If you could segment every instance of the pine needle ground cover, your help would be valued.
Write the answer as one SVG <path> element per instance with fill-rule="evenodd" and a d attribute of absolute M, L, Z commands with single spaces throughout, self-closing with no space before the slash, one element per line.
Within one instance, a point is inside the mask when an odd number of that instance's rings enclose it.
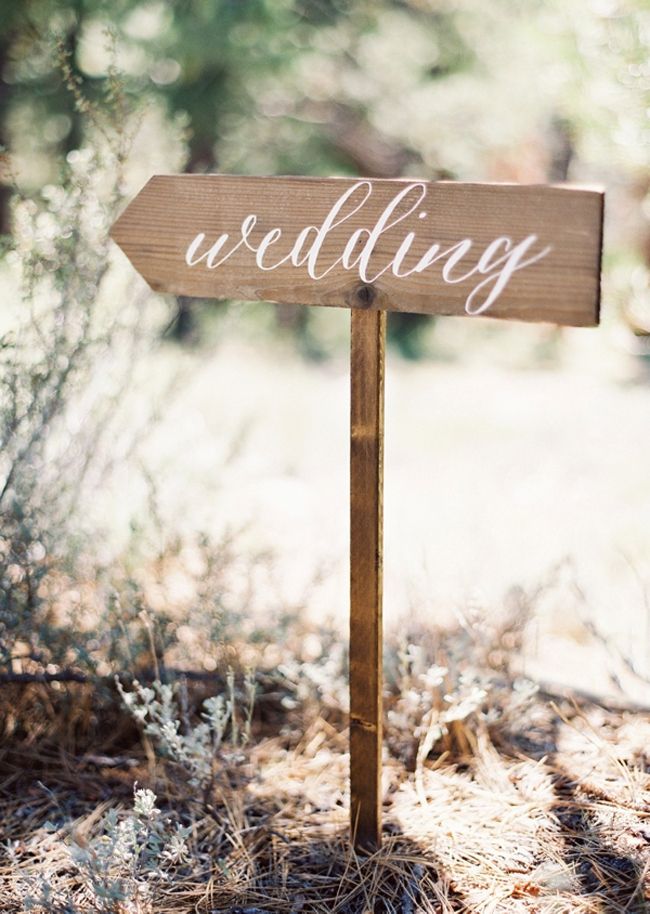
<path fill-rule="evenodd" d="M 337 673 L 329 651 L 311 662 L 288 650 L 281 664 L 254 674 L 236 670 L 193 680 L 168 672 L 169 685 L 60 682 L 4 683 L 1 692 L 4 733 L 0 755 L 3 842 L 0 887 L 3 912 L 146 914 L 150 912 L 401 912 L 644 912 L 650 901 L 649 758 L 650 710 L 575 693 L 560 693 L 518 676 L 507 644 L 521 645 L 521 632 L 512 619 L 500 629 L 473 626 L 431 636 L 425 648 L 391 644 L 388 659 L 383 848 L 372 856 L 355 856 L 348 843 L 348 750 L 343 663 Z"/>

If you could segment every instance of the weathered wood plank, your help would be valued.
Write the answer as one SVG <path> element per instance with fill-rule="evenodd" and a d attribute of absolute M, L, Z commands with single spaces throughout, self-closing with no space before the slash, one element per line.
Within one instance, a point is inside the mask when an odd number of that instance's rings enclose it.
<path fill-rule="evenodd" d="M 153 289 L 184 295 L 214 298 L 234 298 L 438 314 L 482 313 L 494 317 L 582 326 L 598 324 L 603 204 L 603 192 L 572 187 L 330 178 L 181 175 L 153 177 L 113 226 L 112 235 Z"/>
<path fill-rule="evenodd" d="M 384 375 L 386 312 L 352 310 L 351 355 L 350 572 L 350 745 L 351 767 L 351 825 L 357 850 L 373 850 L 380 846 L 381 836 L 382 671 L 383 475 Z"/>

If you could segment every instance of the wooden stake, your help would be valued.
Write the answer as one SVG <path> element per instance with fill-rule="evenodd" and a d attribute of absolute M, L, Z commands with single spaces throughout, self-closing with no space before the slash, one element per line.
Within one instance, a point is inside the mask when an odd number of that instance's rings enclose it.
<path fill-rule="evenodd" d="M 382 670 L 383 479 L 384 383 L 386 312 L 353 309 L 351 313 L 351 364 L 350 563 L 350 719 L 351 827 L 356 851 L 373 851 L 379 847 L 381 840 Z M 373 297 L 373 287 L 361 287 L 358 296 L 367 295 L 370 304 Z"/>

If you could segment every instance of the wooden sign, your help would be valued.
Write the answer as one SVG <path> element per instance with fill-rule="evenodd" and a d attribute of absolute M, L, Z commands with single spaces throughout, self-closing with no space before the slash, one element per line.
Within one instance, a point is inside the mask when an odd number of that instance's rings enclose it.
<path fill-rule="evenodd" d="M 113 226 L 111 235 L 154 290 L 198 297 L 254 299 L 351 308 L 350 531 L 350 714 L 351 830 L 357 850 L 376 850 L 381 840 L 382 672 L 383 427 L 386 311 L 495 317 L 581 326 L 595 326 L 599 319 L 600 270 L 604 195 L 601 191 L 566 187 L 328 178 L 205 176 L 154 176 Z"/>
<path fill-rule="evenodd" d="M 219 175 L 153 176 L 113 227 L 111 235 L 154 290 L 190 296 L 246 299 L 424 313 L 478 315 L 581 326 L 598 323 L 600 261 L 603 194 L 597 191 L 551 186 L 527 186 L 418 181 L 240 177 Z"/>

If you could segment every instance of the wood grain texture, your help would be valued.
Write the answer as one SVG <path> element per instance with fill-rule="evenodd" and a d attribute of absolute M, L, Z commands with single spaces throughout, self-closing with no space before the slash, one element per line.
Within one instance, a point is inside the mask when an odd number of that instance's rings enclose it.
<path fill-rule="evenodd" d="M 365 851 L 378 849 L 381 839 L 382 671 L 383 474 L 384 408 L 384 377 L 386 313 L 372 311 L 352 311 L 351 356 L 350 569 L 350 693 L 351 827 L 356 849 Z"/>
<path fill-rule="evenodd" d="M 478 276 L 453 283 L 442 281 L 442 260 L 408 276 L 397 276 L 390 269 L 372 281 L 362 280 L 357 270 L 338 264 L 320 279 L 310 277 L 305 266 L 286 262 L 268 272 L 255 265 L 255 253 L 243 243 L 224 263 L 210 270 L 204 261 L 188 267 L 184 256 L 196 233 L 205 233 L 206 249 L 222 232 L 237 240 L 245 216 L 255 214 L 258 218 L 249 240 L 257 246 L 265 234 L 278 227 L 283 234 L 266 250 L 266 261 L 274 264 L 290 253 L 294 239 L 305 226 L 320 226 L 338 197 L 357 182 L 355 178 L 249 177 L 218 175 L 153 176 L 116 222 L 111 234 L 153 289 L 183 295 L 426 313 L 464 315 L 467 298 Z M 473 242 L 455 273 L 458 278 L 479 265 L 481 253 L 496 239 L 506 235 L 514 244 L 532 234 L 552 249 L 543 259 L 514 273 L 485 316 L 581 326 L 598 324 L 603 206 L 602 191 L 558 186 L 423 182 L 427 194 L 418 209 L 380 235 L 372 256 L 373 275 L 389 262 L 410 230 L 415 236 L 403 265 L 409 269 L 437 242 L 443 251 L 467 237 Z M 359 211 L 331 229 L 323 243 L 320 266 L 335 264 L 354 230 L 371 227 L 392 199 L 412 181 L 371 179 L 371 196 Z"/>

